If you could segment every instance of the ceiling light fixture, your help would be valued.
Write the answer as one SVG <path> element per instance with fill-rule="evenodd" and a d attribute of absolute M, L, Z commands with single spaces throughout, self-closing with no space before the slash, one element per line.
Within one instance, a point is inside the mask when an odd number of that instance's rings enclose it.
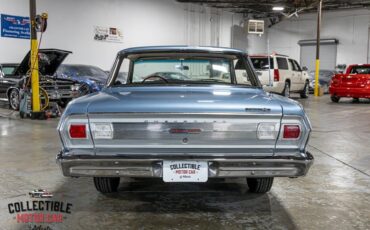
<path fill-rule="evenodd" d="M 280 6 L 275 6 L 271 9 L 274 11 L 283 11 L 284 9 L 284 7 Z"/>

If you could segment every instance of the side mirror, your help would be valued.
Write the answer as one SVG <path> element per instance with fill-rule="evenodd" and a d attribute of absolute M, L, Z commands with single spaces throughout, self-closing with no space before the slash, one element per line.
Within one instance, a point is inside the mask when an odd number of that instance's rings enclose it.
<path fill-rule="evenodd" d="M 307 71 L 309 69 L 305 66 L 303 66 L 302 69 L 303 71 Z"/>

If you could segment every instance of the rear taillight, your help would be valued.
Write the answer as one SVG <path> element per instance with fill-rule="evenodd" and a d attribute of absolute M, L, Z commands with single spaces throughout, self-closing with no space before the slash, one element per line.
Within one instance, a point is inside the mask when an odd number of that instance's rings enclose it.
<path fill-rule="evenodd" d="M 70 138 L 75 139 L 85 139 L 87 138 L 86 125 L 84 124 L 71 124 L 69 127 L 69 134 Z"/>
<path fill-rule="evenodd" d="M 278 69 L 274 69 L 274 81 L 279 81 L 280 79 L 279 70 Z"/>
<path fill-rule="evenodd" d="M 301 129 L 300 131 L 300 126 L 298 125 L 284 125 L 283 134 L 283 138 L 286 139 L 298 139 L 300 135 Z"/>
<path fill-rule="evenodd" d="M 341 80 L 342 76 L 340 75 L 336 75 L 338 76 L 334 76 L 331 80 L 330 85 L 335 86 L 340 85 L 341 84 Z"/>

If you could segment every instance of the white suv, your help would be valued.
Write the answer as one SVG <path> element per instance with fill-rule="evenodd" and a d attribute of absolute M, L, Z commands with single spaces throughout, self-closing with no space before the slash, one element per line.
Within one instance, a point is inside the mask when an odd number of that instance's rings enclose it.
<path fill-rule="evenodd" d="M 291 92 L 300 93 L 301 98 L 307 98 L 309 93 L 309 76 L 307 72 L 305 67 L 302 69 L 296 60 L 292 59 L 287 56 L 278 54 L 271 54 L 268 61 L 267 55 L 251 55 L 250 57 L 253 65 L 258 75 L 260 81 L 263 86 L 265 91 L 276 93 L 280 94 L 284 96 L 289 97 Z M 269 69 L 269 61 L 271 66 Z"/>

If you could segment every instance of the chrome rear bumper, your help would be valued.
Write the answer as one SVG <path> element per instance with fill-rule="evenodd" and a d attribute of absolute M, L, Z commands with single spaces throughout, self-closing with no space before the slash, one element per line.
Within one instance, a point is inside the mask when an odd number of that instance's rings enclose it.
<path fill-rule="evenodd" d="M 162 164 L 163 160 L 190 160 L 207 161 L 209 166 L 208 173 L 209 177 L 217 177 L 221 178 L 234 177 L 295 177 L 304 176 L 308 171 L 314 160 L 313 156 L 308 151 L 305 157 L 275 157 L 253 158 L 226 158 L 194 157 L 175 158 L 165 157 L 161 158 L 143 157 L 139 158 L 111 157 L 99 158 L 95 156 L 80 156 L 66 157 L 61 154 L 57 155 L 57 161 L 60 166 L 64 176 L 73 177 L 162 177 Z"/>

